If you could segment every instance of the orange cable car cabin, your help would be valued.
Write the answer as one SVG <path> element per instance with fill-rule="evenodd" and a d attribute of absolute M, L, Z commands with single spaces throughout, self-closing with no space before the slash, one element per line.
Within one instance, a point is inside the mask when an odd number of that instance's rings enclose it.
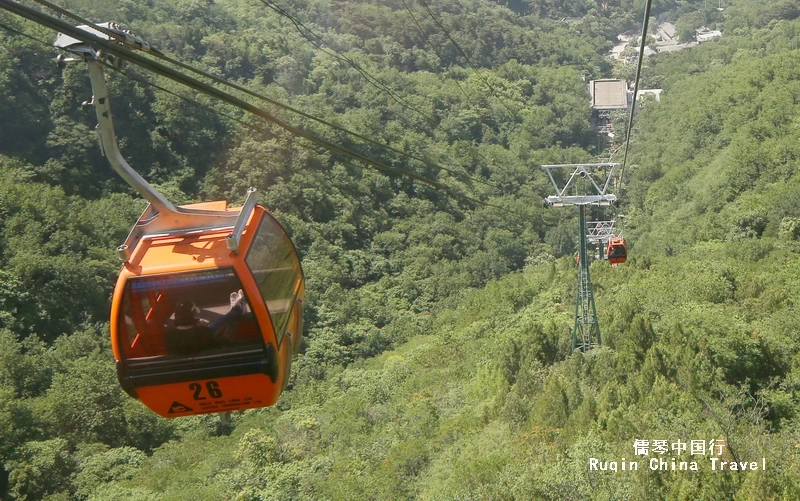
<path fill-rule="evenodd" d="M 274 404 L 288 382 L 292 357 L 301 344 L 304 280 L 296 250 L 282 227 L 263 206 L 253 204 L 249 216 L 242 210 L 244 224 L 237 252 L 231 251 L 227 243 L 231 228 L 213 228 L 162 235 L 132 235 L 129 256 L 120 273 L 113 295 L 111 317 L 111 337 L 118 378 L 124 390 L 161 416 L 174 417 L 268 406 Z M 182 207 L 188 209 L 227 210 L 225 201 Z M 148 221 L 146 213 L 139 221 Z"/>
<path fill-rule="evenodd" d="M 164 418 L 264 407 L 274 404 L 289 381 L 292 356 L 300 347 L 303 329 L 304 278 L 295 247 L 276 219 L 258 203 L 254 188 L 249 190 L 242 208 L 230 209 L 225 201 L 181 206 L 172 204 L 129 165 L 119 151 L 112 120 L 110 100 L 101 65 L 116 62 L 85 42 L 60 33 L 55 45 L 81 57 L 60 59 L 59 64 L 79 62 L 87 64 L 94 97 L 89 104 L 95 107 L 101 149 L 115 171 L 150 203 L 118 250 L 124 262 L 112 296 L 110 332 L 118 379 L 124 390 Z"/>
<path fill-rule="evenodd" d="M 609 241 L 607 249 L 607 260 L 613 265 L 625 263 L 627 259 L 627 249 L 625 241 L 622 237 L 611 237 Z"/>

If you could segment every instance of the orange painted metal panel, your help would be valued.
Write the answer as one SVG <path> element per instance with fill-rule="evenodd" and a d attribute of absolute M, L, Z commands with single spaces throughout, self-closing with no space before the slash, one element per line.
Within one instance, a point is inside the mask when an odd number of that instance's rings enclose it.
<path fill-rule="evenodd" d="M 192 381 L 136 388 L 136 392 L 141 402 L 156 413 L 166 418 L 183 417 L 191 415 L 224 412 L 269 406 L 276 402 L 282 386 L 273 383 L 266 374 L 251 375 Z"/>
<path fill-rule="evenodd" d="M 161 416 L 174 417 L 247 409 L 273 405 L 288 381 L 293 351 L 298 347 L 302 332 L 294 332 L 295 343 L 277 343 L 266 302 L 255 298 L 262 298 L 258 285 L 245 261 L 262 217 L 270 217 L 264 207 L 256 205 L 240 240 L 238 253 L 234 254 L 227 249 L 226 238 L 230 230 L 212 230 L 177 236 L 155 236 L 143 237 L 132 251 L 128 262 L 122 267 L 115 288 L 111 311 L 111 339 L 115 360 L 124 362 L 126 357 L 136 356 L 136 349 L 124 354 L 125 344 L 130 343 L 125 322 L 125 287 L 130 278 L 218 269 L 232 267 L 241 281 L 241 286 L 251 300 L 249 305 L 259 324 L 264 343 L 277 347 L 278 376 L 275 383 L 265 374 L 220 377 L 212 380 L 201 380 L 159 384 L 134 388 L 136 395 L 145 405 Z M 157 315 L 144 311 L 139 303 L 133 315 L 143 322 L 153 321 L 160 324 L 166 321 L 167 309 Z M 225 210 L 226 202 L 210 202 L 191 206 L 200 209 Z M 296 297 L 302 301 L 304 294 L 304 284 L 301 277 L 295 288 Z M 300 312 L 293 312 L 293 328 L 297 331 Z M 140 332 L 144 327 L 137 324 L 137 328 Z"/>
<path fill-rule="evenodd" d="M 113 296 L 111 312 L 111 341 L 115 360 L 121 360 L 123 356 L 120 338 L 124 336 L 119 323 L 123 313 L 123 300 L 126 281 L 130 278 L 169 273 L 204 270 L 233 265 L 249 294 L 258 291 L 248 271 L 242 274 L 243 258 L 252 240 L 252 225 L 257 223 L 265 209 L 257 205 L 243 234 L 238 255 L 234 254 L 227 249 L 225 238 L 231 230 L 210 231 L 181 236 L 143 237 L 133 250 L 129 260 L 122 268 L 118 277 Z M 197 209 L 222 210 L 227 207 L 227 202 L 221 201 L 185 206 Z M 257 311 L 258 318 L 268 318 L 268 313 Z M 264 332 L 265 338 L 274 338 L 273 334 Z"/>
<path fill-rule="evenodd" d="M 607 250 L 607 259 L 612 265 L 625 263 L 627 258 L 627 247 L 623 238 L 616 237 L 610 239 Z"/>

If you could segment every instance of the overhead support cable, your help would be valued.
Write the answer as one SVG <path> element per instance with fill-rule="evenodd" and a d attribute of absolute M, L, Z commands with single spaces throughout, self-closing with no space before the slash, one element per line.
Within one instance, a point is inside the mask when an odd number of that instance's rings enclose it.
<path fill-rule="evenodd" d="M 464 95 L 467 101 L 471 106 L 475 106 L 470 97 L 459 81 L 450 74 L 450 70 L 446 67 L 445 59 L 443 57 L 438 51 L 432 42 L 406 2 L 406 0 L 401 0 L 412 19 L 425 39 L 439 59 L 445 70 L 451 77 Z"/>
<path fill-rule="evenodd" d="M 310 114 L 296 108 L 255 92 L 241 85 L 231 82 L 205 71 L 193 67 L 187 64 L 169 57 L 161 53 L 153 53 L 156 57 L 218 83 L 240 91 L 246 94 L 326 126 L 357 138 L 386 150 L 393 152 L 420 162 L 432 168 L 447 172 L 460 178 L 492 187 L 498 189 L 495 185 L 486 181 L 426 160 L 370 138 L 366 136 Z"/>
<path fill-rule="evenodd" d="M 380 90 L 385 90 L 395 101 L 402 106 L 415 112 L 429 123 L 433 128 L 441 128 L 433 118 L 429 117 L 423 112 L 412 105 L 408 101 L 397 95 L 384 84 L 365 70 L 357 63 L 337 49 L 320 35 L 316 33 L 292 15 L 271 0 L 259 0 L 272 10 L 285 17 L 293 24 L 298 32 L 315 47 L 325 53 L 339 60 L 347 63 L 362 74 L 367 81 Z M 475 153 L 489 164 L 494 164 L 476 148 Z M 331 48 L 332 52 L 321 45 L 326 44 Z M 510 174 L 506 169 L 500 167 L 500 170 Z M 311 37 L 317 38 L 318 42 L 315 42 Z M 458 81 L 454 79 L 457 85 L 461 86 Z M 468 97 L 465 92 L 468 102 L 472 104 Z M 495 185 L 491 185 L 496 188 L 501 189 Z M 442 57 L 437 54 L 443 62 Z"/>
<path fill-rule="evenodd" d="M 378 170 L 405 176 L 437 189 L 457 200 L 467 201 L 473 204 L 494 208 L 507 212 L 512 212 L 505 208 L 476 199 L 457 191 L 442 183 L 401 167 L 391 167 L 345 147 L 334 144 L 303 129 L 291 125 L 266 111 L 206 83 L 178 72 L 162 64 L 140 55 L 122 46 L 35 10 L 10 0 L 0 0 L 0 7 L 8 11 L 47 27 L 55 31 L 64 33 L 92 45 L 96 48 L 140 66 L 155 73 L 219 99 L 227 103 L 274 123 L 293 134 L 334 152 L 362 162 Z"/>
<path fill-rule="evenodd" d="M 198 101 L 169 90 L 145 79 L 135 76 L 129 72 L 126 72 L 120 69 L 115 68 L 111 65 L 104 63 L 105 66 L 141 84 L 149 86 L 178 98 L 197 107 L 221 117 L 234 121 L 247 128 L 252 129 L 256 129 L 260 132 L 267 134 L 273 133 L 259 124 L 254 124 L 228 114 L 220 112 L 209 106 L 203 104 Z M 296 142 L 297 146 L 308 150 L 319 155 L 326 153 L 326 149 L 319 149 L 303 142 Z M 345 157 L 337 155 L 340 160 L 355 168 L 360 168 L 351 162 L 346 160 Z M 283 132 L 288 133 L 285 129 Z"/>
<path fill-rule="evenodd" d="M 420 162 L 432 168 L 447 172 L 464 180 L 475 182 L 498 189 L 500 188 L 491 183 L 458 171 L 442 166 L 375 140 L 361 134 L 342 127 L 333 123 L 317 117 L 298 109 L 257 93 L 241 85 L 231 82 L 205 71 L 195 68 L 190 65 L 174 59 L 156 50 L 148 50 L 148 52 L 165 61 L 221 84 L 243 92 L 251 96 L 283 109 L 297 114 L 374 145 Z M 33 0 L 57 12 L 84 24 L 116 40 L 124 42 L 126 38 L 113 31 L 86 20 L 46 0 Z M 135 48 L 142 48 L 139 44 Z"/>
<path fill-rule="evenodd" d="M 640 40 L 639 54 L 638 59 L 634 85 L 633 100 L 628 121 L 626 134 L 624 154 L 620 174 L 620 190 L 624 180 L 623 175 L 625 170 L 626 164 L 632 132 L 632 127 L 635 110 L 643 60 L 650 15 L 652 0 L 646 0 L 642 32 Z"/>
<path fill-rule="evenodd" d="M 441 29 L 444 34 L 464 58 L 469 66 L 483 83 L 487 86 L 494 96 L 498 98 L 507 111 L 516 117 L 518 113 L 510 108 L 498 93 L 494 87 L 488 82 L 472 63 L 469 57 L 456 41 L 455 41 L 441 21 L 437 18 L 427 3 L 423 0 L 418 0 L 419 2 L 427 12 L 436 25 Z"/>
<path fill-rule="evenodd" d="M 401 96 L 398 95 L 386 85 L 368 72 L 355 61 L 338 50 L 329 42 L 304 24 L 291 14 L 271 0 L 259 0 L 266 6 L 278 14 L 287 18 L 295 27 L 299 34 L 303 37 L 316 48 L 326 54 L 348 64 L 361 74 L 365 79 L 369 83 L 377 89 L 387 93 L 394 101 L 403 107 L 411 110 L 415 112 L 433 127 L 437 127 L 437 121 L 420 110 Z M 323 46 L 324 45 L 330 46 L 330 50 Z M 312 37 L 318 40 L 314 41 Z"/>

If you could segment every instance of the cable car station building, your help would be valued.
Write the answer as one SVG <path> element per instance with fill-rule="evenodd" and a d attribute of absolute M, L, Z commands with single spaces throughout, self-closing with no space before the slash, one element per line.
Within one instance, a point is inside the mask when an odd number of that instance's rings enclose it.
<path fill-rule="evenodd" d="M 591 124 L 592 128 L 600 133 L 608 135 L 614 132 L 610 120 L 610 112 L 617 110 L 622 110 L 627 111 L 631 103 L 631 97 L 625 80 L 619 79 L 603 79 L 599 80 L 593 80 L 589 82 L 588 90 L 591 97 Z"/>

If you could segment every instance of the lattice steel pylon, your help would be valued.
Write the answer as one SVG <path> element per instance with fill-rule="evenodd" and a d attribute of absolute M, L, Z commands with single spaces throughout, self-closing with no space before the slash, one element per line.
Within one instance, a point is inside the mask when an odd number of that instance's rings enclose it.
<path fill-rule="evenodd" d="M 587 245 L 586 205 L 609 205 L 617 200 L 616 195 L 608 192 L 609 187 L 615 168 L 620 165 L 616 163 L 594 163 L 592 164 L 576 164 L 542 165 L 555 189 L 556 194 L 546 197 L 545 202 L 552 207 L 579 206 L 579 236 L 580 246 L 578 258 L 578 286 L 573 333 L 573 349 L 585 352 L 601 345 L 601 333 L 592 290 Z M 567 169 L 572 170 L 564 185 L 561 189 L 553 176 L 553 172 L 562 172 Z M 582 189 L 585 193 L 568 195 L 570 188 L 574 191 Z M 598 184 L 596 177 L 604 176 L 605 180 Z"/>

